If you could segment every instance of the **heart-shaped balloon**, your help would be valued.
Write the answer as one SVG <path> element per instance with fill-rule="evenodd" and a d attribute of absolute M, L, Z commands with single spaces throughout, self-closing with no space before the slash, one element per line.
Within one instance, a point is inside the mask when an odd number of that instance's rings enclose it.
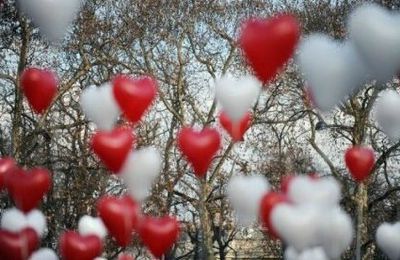
<path fill-rule="evenodd" d="M 18 168 L 13 170 L 12 172 L 6 175 L 6 180 L 5 180 L 7 189 L 10 195 L 19 209 L 26 213 L 37 207 L 40 202 L 45 194 L 49 191 L 51 184 L 51 180 L 50 173 L 47 169 L 41 168 L 34 168 L 27 171 Z"/>
<path fill-rule="evenodd" d="M 102 242 L 100 238 L 94 235 L 83 236 L 73 231 L 67 231 L 60 236 L 60 251 L 62 256 L 64 260 L 92 260 L 101 254 L 102 250 Z"/>
<path fill-rule="evenodd" d="M 320 243 L 319 238 L 319 233 L 321 225 L 320 223 L 321 219 L 323 220 L 325 216 L 317 207 L 309 205 L 303 205 L 299 206 L 295 205 L 290 205 L 286 203 L 281 203 L 273 208 L 271 214 L 271 221 L 273 228 L 277 233 L 279 237 L 283 239 L 287 245 L 293 246 L 297 251 L 301 251 L 311 247 L 316 246 Z"/>
<path fill-rule="evenodd" d="M 223 109 L 229 117 L 233 122 L 238 123 L 245 116 L 247 112 L 252 106 L 257 99 L 260 93 L 261 89 L 261 83 L 255 77 L 251 76 L 243 76 L 237 79 L 234 78 L 230 75 L 225 75 L 221 78 L 216 80 L 215 84 L 216 98 L 221 105 Z"/>
<path fill-rule="evenodd" d="M 94 134 L 91 141 L 91 147 L 94 152 L 101 160 L 108 169 L 115 173 L 118 173 L 123 165 L 129 153 L 132 148 L 134 141 L 134 136 L 131 128 L 120 127 L 113 130 L 109 132 L 103 131 L 99 131 Z"/>
<path fill-rule="evenodd" d="M 340 185 L 336 179 L 332 177 L 329 177 L 317 179 L 310 178 L 309 176 L 300 175 L 293 178 L 290 183 L 287 194 L 289 200 L 297 204 L 313 204 L 324 207 L 329 207 L 338 205 L 341 197 L 341 189 Z"/>
<path fill-rule="evenodd" d="M 17 233 L 27 228 L 31 228 L 36 231 L 37 235 L 42 238 L 45 232 L 47 227 L 47 223 L 46 218 L 42 212 L 36 209 L 31 211 L 26 215 L 19 210 L 15 208 L 11 208 L 3 212 L 1 219 L 1 228 L 7 231 Z"/>
<path fill-rule="evenodd" d="M 179 237 L 179 224 L 176 218 L 168 216 L 157 218 L 148 216 L 143 218 L 139 226 L 139 234 L 141 239 L 145 245 L 149 250 L 155 257 L 159 258 L 170 250 L 173 245 Z"/>
<path fill-rule="evenodd" d="M 157 93 L 157 84 L 156 80 L 148 76 L 136 78 L 132 78 L 128 76 L 124 75 L 119 75 L 114 78 L 113 83 L 113 90 L 114 96 L 125 117 L 133 123 L 138 123 L 151 104 L 155 98 Z"/>
<path fill-rule="evenodd" d="M 46 36 L 50 41 L 56 42 L 60 41 L 63 37 L 68 27 L 73 21 L 80 8 L 81 2 L 80 0 L 63 0 L 59 1 L 47 0 L 19 0 L 18 2 L 22 11 L 27 14 L 40 29 L 40 32 Z M 51 9 L 51 12 L 47 11 Z"/>
<path fill-rule="evenodd" d="M 276 232 L 273 227 L 271 220 L 271 213 L 274 208 L 282 203 L 286 203 L 288 202 L 288 198 L 283 193 L 273 192 L 269 192 L 265 194 L 264 194 L 260 201 L 259 212 L 260 222 L 261 220 L 262 225 L 266 232 L 267 232 L 274 237 L 278 237 L 277 233 Z"/>
<path fill-rule="evenodd" d="M 99 237 L 100 239 L 104 239 L 105 238 L 107 234 L 107 230 L 103 222 L 100 218 L 93 217 L 86 215 L 80 218 L 78 225 L 78 230 L 80 234 L 84 236 L 89 235 L 95 235 Z"/>
<path fill-rule="evenodd" d="M 205 176 L 214 156 L 220 148 L 220 136 L 217 130 L 210 128 L 205 128 L 201 131 L 198 131 L 192 128 L 184 127 L 178 134 L 178 145 L 181 152 L 185 155 L 187 159 L 191 164 L 194 170 L 195 175 L 200 178 L 205 177 Z"/>
<path fill-rule="evenodd" d="M 396 260 L 400 258 L 400 247 L 398 246 L 400 242 L 400 223 L 398 222 L 393 224 L 387 223 L 385 222 L 378 227 L 376 234 L 376 241 L 380 249 L 392 260 Z"/>
<path fill-rule="evenodd" d="M 28 101 L 33 110 L 37 113 L 41 114 L 45 112 L 52 102 L 57 92 L 57 81 L 56 77 L 52 72 L 48 70 L 44 70 L 36 68 L 28 68 L 24 70 L 21 76 L 21 86 L 22 90 Z"/>
<path fill-rule="evenodd" d="M 345 155 L 345 162 L 347 167 L 350 172 L 353 179 L 358 182 L 361 182 L 368 178 L 372 170 L 375 163 L 375 157 L 374 152 L 371 148 L 367 147 L 357 146 L 353 146 L 346 150 Z"/>
<path fill-rule="evenodd" d="M 381 92 L 378 98 L 375 103 L 375 109 L 374 118 L 377 122 L 384 133 L 388 136 L 391 141 L 396 142 L 400 139 L 400 115 L 396 112 L 400 110 L 400 96 L 397 91 L 393 90 L 386 90 Z"/>
<path fill-rule="evenodd" d="M 112 87 L 110 83 L 106 83 L 98 87 L 91 86 L 83 90 L 80 99 L 80 104 L 85 115 L 97 125 L 101 129 L 108 130 L 112 129 L 120 113 L 118 105 L 114 97 Z"/>
<path fill-rule="evenodd" d="M 6 157 L 2 158 L 0 158 L 0 192 L 4 187 L 5 189 L 5 175 L 10 172 L 17 166 L 15 161 L 12 158 Z"/>
<path fill-rule="evenodd" d="M 287 260 L 329 260 L 329 259 L 324 250 L 322 247 L 316 247 L 308 249 L 305 250 L 299 253 L 293 247 L 289 247 L 285 250 L 284 259 Z"/>
<path fill-rule="evenodd" d="M 248 112 L 237 122 L 233 122 L 225 112 L 223 110 L 219 116 L 219 121 L 222 126 L 228 133 L 231 137 L 234 142 L 236 142 L 243 141 L 243 137 L 246 131 L 250 128 L 252 119 L 251 118 L 251 114 L 252 113 Z"/>
<path fill-rule="evenodd" d="M 338 207 L 330 209 L 327 213 L 326 217 L 322 223 L 319 238 L 320 243 L 324 249 L 329 259 L 340 259 L 341 254 L 349 247 L 353 239 L 353 228 L 352 221 L 349 215 Z"/>
<path fill-rule="evenodd" d="M 357 52 L 352 44 L 348 43 L 341 43 L 333 40 L 327 36 L 322 34 L 313 34 L 303 40 L 299 48 L 298 62 L 301 70 L 308 82 L 308 90 L 310 91 L 316 106 L 323 111 L 327 111 L 331 109 L 336 105 L 344 100 L 347 96 L 351 94 L 365 81 L 366 75 L 366 70 Z"/>
<path fill-rule="evenodd" d="M 257 220 L 259 213 L 260 202 L 264 194 L 268 192 L 270 188 L 269 183 L 264 176 L 236 176 L 232 177 L 228 183 L 227 190 L 227 196 L 235 211 L 239 224 L 245 226 L 249 226 Z"/>
<path fill-rule="evenodd" d="M 30 228 L 27 228 L 17 233 L 13 233 L 5 230 L 0 230 L 0 259 L 8 260 L 24 260 L 28 259 L 31 254 L 35 251 L 39 244 L 39 238 L 34 230 Z"/>
<path fill-rule="evenodd" d="M 46 248 L 42 248 L 37 251 L 33 253 L 29 259 L 30 260 L 57 260 L 59 259 L 57 255 L 52 249 Z"/>
<path fill-rule="evenodd" d="M 348 24 L 349 35 L 351 40 L 356 46 L 358 51 L 368 67 L 370 73 L 373 78 L 383 82 L 392 79 L 392 77 L 398 73 L 400 69 L 400 53 L 397 48 L 400 44 L 400 16 L 398 12 L 394 13 L 389 11 L 385 8 L 375 4 L 366 4 L 359 7 L 353 11 L 349 19 Z"/>
<path fill-rule="evenodd" d="M 281 14 L 268 19 L 254 18 L 249 20 L 244 23 L 239 40 L 240 46 L 249 64 L 253 69 L 256 75 L 263 83 L 267 83 L 274 78 L 279 71 L 283 68 L 285 64 L 292 56 L 294 52 L 300 36 L 299 22 L 291 15 Z"/>
<path fill-rule="evenodd" d="M 146 199 L 149 195 L 154 181 L 158 176 L 161 170 L 162 160 L 161 156 L 158 150 L 153 147 L 146 147 L 139 150 L 134 151 L 129 155 L 119 175 L 124 179 L 124 183 L 127 187 L 130 194 L 136 201 L 141 202 Z"/>
<path fill-rule="evenodd" d="M 128 196 L 124 196 L 120 198 L 116 197 L 107 196 L 103 196 L 97 203 L 97 208 L 98 214 L 103 221 L 109 232 L 115 239 L 120 246 L 125 247 L 129 244 L 132 238 L 132 234 L 137 224 L 139 212 L 139 206 L 133 199 Z"/>

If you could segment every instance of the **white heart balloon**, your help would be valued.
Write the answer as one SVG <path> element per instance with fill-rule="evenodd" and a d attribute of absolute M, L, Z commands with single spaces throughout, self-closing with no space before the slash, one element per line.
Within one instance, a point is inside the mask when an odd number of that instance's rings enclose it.
<path fill-rule="evenodd" d="M 26 215 L 21 211 L 15 208 L 12 208 L 5 211 L 2 216 L 1 221 L 1 228 L 11 232 L 19 232 L 24 229 L 29 227 L 35 230 L 39 236 L 43 236 L 47 228 L 46 219 L 42 212 L 36 209 L 31 211 Z"/>
<path fill-rule="evenodd" d="M 285 255 L 284 256 L 285 260 L 329 260 L 328 256 L 324 252 L 323 248 L 319 247 L 311 248 L 303 251 L 299 253 L 292 247 L 288 247 L 285 251 Z"/>
<path fill-rule="evenodd" d="M 327 212 L 326 217 L 322 222 L 319 240 L 327 255 L 332 259 L 339 259 L 341 255 L 348 247 L 351 243 L 353 239 L 353 227 L 351 218 L 348 214 L 338 207 L 332 209 Z"/>
<path fill-rule="evenodd" d="M 78 225 L 78 230 L 81 235 L 94 235 L 100 238 L 100 239 L 104 239 L 105 238 L 107 234 L 107 230 L 103 222 L 100 218 L 93 217 L 86 215 L 80 218 Z"/>
<path fill-rule="evenodd" d="M 221 105 L 223 109 L 228 115 L 232 121 L 236 122 L 240 120 L 252 106 L 257 99 L 260 93 L 262 85 L 257 79 L 256 77 L 248 75 L 249 76 L 243 76 L 237 79 L 236 79 L 229 75 L 224 75 L 224 76 L 216 80 L 215 84 L 216 98 Z"/>
<path fill-rule="evenodd" d="M 46 36 L 50 41 L 57 42 L 63 38 L 68 27 L 73 21 L 79 11 L 81 4 L 81 0 L 18 0 L 18 2 L 22 11 L 27 14 L 40 29 L 40 32 Z"/>
<path fill-rule="evenodd" d="M 107 83 L 99 87 L 91 86 L 83 90 L 80 99 L 80 103 L 83 111 L 87 117 L 91 120 L 101 129 L 108 130 L 112 129 L 120 113 L 118 105 L 114 97 L 112 88 L 111 84 Z"/>
<path fill-rule="evenodd" d="M 57 255 L 52 249 L 46 248 L 42 248 L 32 254 L 29 259 L 30 260 L 57 260 L 59 259 Z"/>
<path fill-rule="evenodd" d="M 400 50 L 398 46 L 400 46 L 400 17 L 399 13 L 390 12 L 381 6 L 374 4 L 366 4 L 359 7 L 352 12 L 348 22 L 348 27 L 350 38 L 357 48 L 358 51 L 365 62 L 368 66 L 370 74 L 373 78 L 383 82 L 389 80 L 400 71 Z"/>
<path fill-rule="evenodd" d="M 326 207 L 336 206 L 339 202 L 341 197 L 341 190 L 340 185 L 336 179 L 331 177 L 317 179 L 313 179 L 308 176 L 295 176 L 291 181 L 287 193 L 290 200 L 297 204 L 315 204 L 319 206 Z"/>
<path fill-rule="evenodd" d="M 261 200 L 264 194 L 268 192 L 270 188 L 269 184 L 265 177 L 261 176 L 233 176 L 229 182 L 227 188 L 227 196 L 235 211 L 239 224 L 243 226 L 249 226 L 253 224 L 258 219 Z"/>
<path fill-rule="evenodd" d="M 271 213 L 271 222 L 279 237 L 283 239 L 288 245 L 293 246 L 296 250 L 300 252 L 310 247 L 313 247 L 318 245 L 320 241 L 318 240 L 319 236 L 319 231 L 321 226 L 320 221 L 325 218 L 323 212 L 318 207 L 309 205 L 302 205 L 300 206 L 283 203 L 276 206 Z"/>
<path fill-rule="evenodd" d="M 367 75 L 365 68 L 353 46 L 349 42 L 341 43 L 332 39 L 325 35 L 321 34 L 312 34 L 301 42 L 297 59 L 301 71 L 307 81 L 308 87 L 311 92 L 315 105 L 323 111 L 331 110 L 334 106 L 345 100 L 346 97 L 354 92 L 364 81 Z"/>
<path fill-rule="evenodd" d="M 391 141 L 396 142 L 400 139 L 400 116 L 398 112 L 400 109 L 400 95 L 394 90 L 386 90 L 381 92 L 378 99 L 376 100 L 375 105 L 374 113 L 373 114 L 375 119 L 384 133 L 388 136 Z"/>
<path fill-rule="evenodd" d="M 131 195 L 135 200 L 140 202 L 144 200 L 149 196 L 153 183 L 158 176 L 161 170 L 162 159 L 160 154 L 156 148 L 152 147 L 147 147 L 132 152 L 128 157 L 125 162 L 120 173 L 120 177 L 121 176 Z"/>
<path fill-rule="evenodd" d="M 386 223 L 381 224 L 377 230 L 376 235 L 376 240 L 379 247 L 391 260 L 396 260 L 400 259 L 400 223 L 398 222 L 394 224 Z"/>

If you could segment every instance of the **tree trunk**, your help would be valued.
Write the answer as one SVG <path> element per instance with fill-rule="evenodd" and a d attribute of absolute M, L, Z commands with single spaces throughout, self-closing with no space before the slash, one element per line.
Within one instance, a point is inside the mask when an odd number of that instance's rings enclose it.
<path fill-rule="evenodd" d="M 199 236 L 200 249 L 201 253 L 199 254 L 199 258 L 202 259 L 214 260 L 215 259 L 213 251 L 213 236 L 211 228 L 209 215 L 207 209 L 206 203 L 208 191 L 208 185 L 204 177 L 200 182 L 200 191 L 201 189 L 200 196 L 199 211 L 201 230 Z"/>

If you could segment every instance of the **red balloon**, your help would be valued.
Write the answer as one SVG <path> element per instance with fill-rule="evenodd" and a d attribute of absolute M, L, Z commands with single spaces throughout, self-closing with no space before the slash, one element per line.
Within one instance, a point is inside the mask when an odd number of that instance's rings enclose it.
<path fill-rule="evenodd" d="M 353 146 L 348 149 L 345 153 L 345 162 L 348 169 L 351 175 L 356 182 L 361 182 L 368 178 L 374 166 L 375 162 L 375 157 L 374 152 L 371 148 L 367 147 L 357 146 Z"/>
<path fill-rule="evenodd" d="M 270 220 L 271 215 L 272 211 L 275 207 L 276 206 L 281 203 L 287 203 L 288 201 L 287 197 L 283 193 L 271 192 L 267 192 L 263 197 L 261 201 L 260 210 L 260 218 L 262 225 L 267 232 L 274 237 L 278 237 L 277 234 L 274 229 Z"/>
<path fill-rule="evenodd" d="M 149 107 L 155 98 L 157 91 L 157 84 L 156 80 L 151 77 L 147 76 L 136 78 L 132 78 L 126 75 L 119 75 L 114 78 L 113 83 L 113 92 L 116 100 L 124 114 L 124 115 L 130 122 L 136 123 L 140 121 L 143 115 Z"/>
<path fill-rule="evenodd" d="M 24 212 L 27 213 L 38 206 L 38 205 L 43 198 L 50 189 L 51 185 L 51 180 L 50 173 L 47 169 L 41 168 L 34 168 L 30 170 L 26 171 L 20 168 L 16 168 L 6 175 L 5 182 L 8 192 L 14 201 L 17 207 Z"/>
<path fill-rule="evenodd" d="M 128 155 L 132 148 L 135 139 L 131 129 L 130 128 L 117 128 L 110 131 L 99 131 L 93 135 L 91 142 L 91 146 L 94 152 L 101 160 L 108 169 L 117 174 L 121 169 Z"/>
<path fill-rule="evenodd" d="M 64 260 L 92 260 L 97 257 L 101 255 L 102 249 L 102 241 L 98 236 L 94 235 L 82 236 L 76 232 L 72 231 L 67 231 L 60 236 L 60 251 L 62 256 Z"/>
<path fill-rule="evenodd" d="M 165 216 L 160 218 L 150 217 L 144 217 L 139 226 L 139 234 L 141 239 L 146 246 L 155 257 L 159 258 L 167 252 L 173 245 L 179 237 L 179 224 L 176 217 Z"/>
<path fill-rule="evenodd" d="M 234 142 L 244 141 L 243 136 L 248 129 L 250 128 L 251 124 L 251 113 L 249 112 L 245 114 L 239 122 L 233 122 L 225 112 L 221 112 L 220 116 L 219 114 L 219 119 L 220 123 L 224 129 L 228 132 Z"/>
<path fill-rule="evenodd" d="M 132 234 L 137 224 L 139 213 L 139 206 L 132 198 L 128 196 L 124 196 L 120 198 L 116 197 L 107 196 L 103 196 L 97 203 L 97 208 L 98 214 L 103 221 L 109 232 L 115 239 L 120 246 L 125 247 L 130 243 L 132 238 Z"/>
<path fill-rule="evenodd" d="M 31 228 L 27 228 L 17 233 L 13 233 L 5 230 L 0 230 L 0 260 L 24 260 L 28 259 L 31 254 L 38 248 L 40 240 L 36 232 Z"/>
<path fill-rule="evenodd" d="M 294 52 L 300 36 L 300 25 L 296 18 L 290 15 L 285 14 L 281 14 L 268 19 L 253 18 L 246 21 L 243 26 L 239 40 L 240 47 L 241 47 L 249 65 L 253 68 L 255 74 L 263 83 L 267 83 L 274 78 L 279 71 L 292 56 Z"/>
<path fill-rule="evenodd" d="M 194 169 L 195 175 L 200 178 L 205 176 L 214 156 L 220 148 L 220 136 L 217 130 L 210 128 L 205 128 L 200 132 L 193 129 L 194 128 L 185 127 L 179 132 L 178 137 L 178 145 L 181 151 L 186 157 L 191 164 Z"/>
<path fill-rule="evenodd" d="M 17 167 L 16 163 L 13 158 L 5 157 L 4 158 L 0 158 L 0 192 L 4 187 L 5 189 L 5 175 L 12 171 L 15 167 Z"/>
<path fill-rule="evenodd" d="M 135 260 L 134 257 L 126 254 L 122 254 L 118 256 L 118 260 Z"/>
<path fill-rule="evenodd" d="M 28 68 L 24 70 L 21 76 L 21 84 L 22 90 L 26 97 L 29 103 L 35 112 L 41 114 L 45 112 L 50 105 L 54 98 L 57 92 L 57 80 L 55 76 L 51 71 L 38 69 L 39 68 Z"/>

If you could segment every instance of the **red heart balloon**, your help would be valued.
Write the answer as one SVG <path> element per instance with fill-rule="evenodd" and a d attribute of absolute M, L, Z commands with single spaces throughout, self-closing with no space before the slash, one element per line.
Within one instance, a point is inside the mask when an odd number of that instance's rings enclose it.
<path fill-rule="evenodd" d="M 228 115 L 224 112 L 221 112 L 220 116 L 219 114 L 219 119 L 220 123 L 224 129 L 228 132 L 234 142 L 244 141 L 243 136 L 247 130 L 248 130 L 251 125 L 251 113 L 246 113 L 239 122 L 232 122 Z"/>
<path fill-rule="evenodd" d="M 282 193 L 272 192 L 267 192 L 263 197 L 261 201 L 260 210 L 260 218 L 263 228 L 264 226 L 265 231 L 269 233 L 271 236 L 276 238 L 278 237 L 276 232 L 274 229 L 270 220 L 272 210 L 279 204 L 288 202 L 287 196 Z"/>
<path fill-rule="evenodd" d="M 214 156 L 220 148 L 220 136 L 217 130 L 210 128 L 204 128 L 201 132 L 197 131 L 192 128 L 186 127 L 181 130 L 178 135 L 178 145 L 181 151 L 186 157 L 191 164 L 194 169 L 196 176 L 200 178 L 205 176 Z"/>
<path fill-rule="evenodd" d="M 246 21 L 243 26 L 239 40 L 240 47 L 241 47 L 249 65 L 253 68 L 255 74 L 263 83 L 267 83 L 274 78 L 279 71 L 293 54 L 294 52 L 300 36 L 300 29 L 299 23 L 296 18 L 290 15 L 281 14 L 269 19 L 252 18 Z"/>
<path fill-rule="evenodd" d="M 118 256 L 118 260 L 135 260 L 134 257 L 126 254 L 122 254 Z"/>
<path fill-rule="evenodd" d="M 91 142 L 91 146 L 94 152 L 101 160 L 108 169 L 117 174 L 121 169 L 128 155 L 132 148 L 135 139 L 131 129 L 121 127 L 108 132 L 106 131 L 99 131 L 93 135 Z"/>
<path fill-rule="evenodd" d="M 114 96 L 116 100 L 124 114 L 125 117 L 132 122 L 135 123 L 139 122 L 146 111 L 155 98 L 157 91 L 157 84 L 156 80 L 151 77 L 147 76 L 138 78 L 135 79 L 125 75 L 119 75 L 114 78 L 113 83 L 113 90 Z"/>
<path fill-rule="evenodd" d="M 159 258 L 169 250 L 170 250 L 173 245 L 179 237 L 179 224 L 175 217 L 166 216 L 159 218 L 151 217 L 147 217 L 143 218 L 139 226 L 139 234 L 141 239 L 146 246 L 155 257 Z"/>
<path fill-rule="evenodd" d="M 15 167 L 17 167 L 16 163 L 12 158 L 6 157 L 4 158 L 0 158 L 0 192 L 4 187 L 5 189 L 5 175 L 12 171 Z"/>
<path fill-rule="evenodd" d="M 361 182 L 368 178 L 374 166 L 375 162 L 375 157 L 374 152 L 371 148 L 359 146 L 353 146 L 348 149 L 345 153 L 345 162 L 348 169 L 354 180 L 358 182 Z"/>
<path fill-rule="evenodd" d="M 82 236 L 76 232 L 72 231 L 67 231 L 60 236 L 60 251 L 62 255 L 64 260 L 92 260 L 100 255 L 102 251 L 102 241 L 98 236 L 94 235 Z"/>
<path fill-rule="evenodd" d="M 51 71 L 38 69 L 39 68 L 28 68 L 24 70 L 21 76 L 21 84 L 22 90 L 26 97 L 29 103 L 35 112 L 41 114 L 49 107 L 55 96 L 57 91 L 57 80 L 55 76 Z"/>
<path fill-rule="evenodd" d="M 8 192 L 14 201 L 17 207 L 24 212 L 27 213 L 38 206 L 38 205 L 42 199 L 49 190 L 51 186 L 51 180 L 50 173 L 47 169 L 41 168 L 34 168 L 30 170 L 26 171 L 20 168 L 16 168 L 6 175 L 5 182 Z"/>
<path fill-rule="evenodd" d="M 131 242 L 132 236 L 133 231 L 137 224 L 139 212 L 139 206 L 132 198 L 128 196 L 124 196 L 120 198 L 116 197 L 107 196 L 103 196 L 98 202 L 97 207 L 98 214 L 103 221 L 109 232 L 115 239 L 120 246 L 125 247 Z"/>
<path fill-rule="evenodd" d="M 0 230 L 0 260 L 24 260 L 28 259 L 31 254 L 36 250 L 39 245 L 39 238 L 36 232 L 31 228 L 27 228 L 17 233 L 13 233 L 8 231 Z"/>

